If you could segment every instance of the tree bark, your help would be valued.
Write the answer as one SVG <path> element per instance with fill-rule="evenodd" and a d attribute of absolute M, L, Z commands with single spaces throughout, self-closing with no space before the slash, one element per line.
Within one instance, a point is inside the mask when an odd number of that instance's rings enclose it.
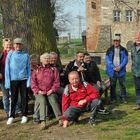
<path fill-rule="evenodd" d="M 4 37 L 8 37 L 13 39 L 16 37 L 21 37 L 24 39 L 25 45 L 26 50 L 30 53 L 35 53 L 40 55 L 41 54 L 45 52 L 49 52 L 54 51 L 58 54 L 58 50 L 57 48 L 55 35 L 53 25 L 53 20 L 51 8 L 51 4 L 50 0 L 0 0 L 2 15 L 3 15 L 4 35 Z"/>

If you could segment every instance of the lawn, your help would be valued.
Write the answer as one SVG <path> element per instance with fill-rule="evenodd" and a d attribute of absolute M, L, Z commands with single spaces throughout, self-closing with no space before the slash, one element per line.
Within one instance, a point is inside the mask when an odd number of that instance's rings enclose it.
<path fill-rule="evenodd" d="M 0 112 L 0 140 L 140 140 L 140 112 L 132 110 L 133 105 L 134 106 L 135 102 L 134 83 L 132 79 L 131 73 L 127 73 L 127 86 L 128 100 L 128 104 L 122 104 L 118 101 L 115 105 L 106 106 L 113 112 L 109 115 L 97 115 L 97 125 L 93 127 L 87 124 L 88 118 L 90 114 L 89 113 L 85 113 L 81 118 L 80 116 L 80 124 L 75 125 L 71 125 L 71 126 L 65 129 L 62 128 L 57 125 L 53 125 L 51 126 L 47 129 L 42 131 L 40 130 L 38 125 L 34 125 L 32 121 L 32 115 L 29 115 L 29 121 L 27 124 L 23 125 L 20 124 L 20 120 L 21 119 L 17 118 L 15 123 L 9 126 L 6 125 L 6 119 L 3 111 L 1 109 Z M 102 77 L 106 76 L 104 71 L 101 71 Z M 30 102 L 30 107 L 32 104 L 32 102 Z"/>

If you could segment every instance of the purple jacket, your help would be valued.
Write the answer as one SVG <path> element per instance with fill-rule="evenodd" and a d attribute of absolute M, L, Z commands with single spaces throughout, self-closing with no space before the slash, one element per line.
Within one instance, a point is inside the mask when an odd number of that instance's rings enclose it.
<path fill-rule="evenodd" d="M 40 90 L 46 93 L 46 95 L 48 91 L 52 89 L 54 93 L 55 92 L 56 92 L 60 86 L 59 72 L 58 72 L 57 68 L 48 66 L 46 67 L 40 66 L 36 71 L 35 69 L 32 73 L 31 82 L 31 88 L 34 93 L 34 94 L 38 94 L 39 90 Z"/>

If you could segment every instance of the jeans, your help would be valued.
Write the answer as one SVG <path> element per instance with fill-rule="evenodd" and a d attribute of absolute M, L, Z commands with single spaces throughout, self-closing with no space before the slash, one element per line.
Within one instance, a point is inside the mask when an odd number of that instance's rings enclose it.
<path fill-rule="evenodd" d="M 5 112 L 8 113 L 9 111 L 9 90 L 5 89 L 5 82 L 3 81 L 4 82 L 0 82 L 0 87 L 2 91 L 3 97 L 3 104 Z"/>
<path fill-rule="evenodd" d="M 116 72 L 112 78 L 110 78 L 110 96 L 111 100 L 116 100 L 116 89 L 117 79 L 119 81 L 120 95 L 120 97 L 126 97 L 126 83 L 125 76 L 121 77 L 118 77 L 117 74 Z"/>
<path fill-rule="evenodd" d="M 81 108 L 70 106 L 69 107 L 64 113 L 64 117 L 68 119 L 69 121 L 73 121 L 78 118 L 81 114 L 87 111 L 86 108 Z M 96 110 L 99 105 L 100 105 L 101 101 L 98 99 L 94 99 L 90 104 L 90 108 L 91 114 L 90 118 L 95 119 L 96 117 Z"/>
<path fill-rule="evenodd" d="M 134 78 L 135 87 L 136 99 L 136 103 L 139 107 L 140 105 L 140 77 L 133 76 Z"/>

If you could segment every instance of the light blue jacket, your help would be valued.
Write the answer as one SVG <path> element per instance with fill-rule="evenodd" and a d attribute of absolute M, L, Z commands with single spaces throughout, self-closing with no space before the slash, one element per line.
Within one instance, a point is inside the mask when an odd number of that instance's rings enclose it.
<path fill-rule="evenodd" d="M 5 88 L 8 89 L 10 88 L 10 81 L 17 80 L 27 80 L 27 87 L 30 87 L 31 72 L 30 65 L 30 59 L 28 54 L 23 51 L 18 51 L 20 52 L 13 50 L 15 51 L 10 51 L 7 56 L 6 60 L 5 71 Z"/>

